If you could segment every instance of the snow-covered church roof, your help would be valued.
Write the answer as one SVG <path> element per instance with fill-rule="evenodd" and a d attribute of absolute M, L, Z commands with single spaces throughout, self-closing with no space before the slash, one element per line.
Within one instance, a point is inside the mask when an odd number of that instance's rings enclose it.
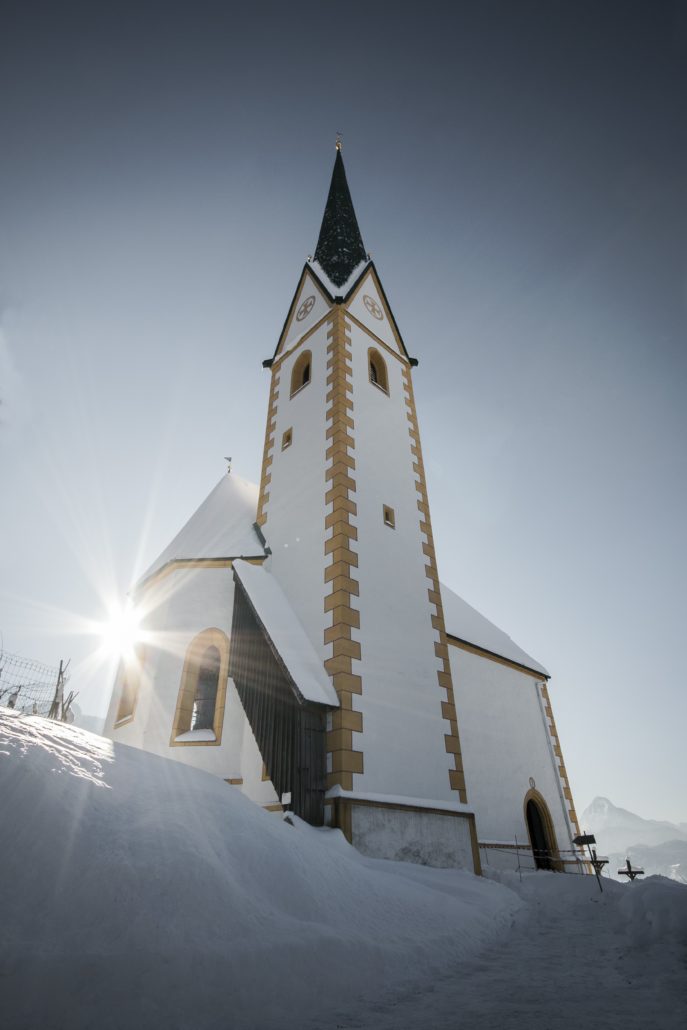
<path fill-rule="evenodd" d="M 294 684 L 305 700 L 332 707 L 339 707 L 339 700 L 331 680 L 275 577 L 264 568 L 239 560 L 234 563 L 234 573 L 243 587 L 264 632 L 272 644 Z"/>
<path fill-rule="evenodd" d="M 140 579 L 145 580 L 168 564 L 173 561 L 250 557 L 264 557 L 264 549 L 254 527 L 256 516 L 258 496 L 258 486 L 232 473 L 225 474 L 219 482 L 179 532 Z"/>
<path fill-rule="evenodd" d="M 446 630 L 449 635 L 497 656 L 509 660 L 548 677 L 549 675 L 546 669 L 517 645 L 507 634 L 492 623 L 449 588 L 442 583 L 441 590 Z"/>

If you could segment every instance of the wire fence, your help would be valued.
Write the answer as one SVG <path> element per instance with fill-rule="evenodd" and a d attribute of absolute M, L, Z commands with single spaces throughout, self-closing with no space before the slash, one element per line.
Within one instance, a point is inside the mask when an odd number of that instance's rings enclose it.
<path fill-rule="evenodd" d="M 65 690 L 69 678 L 67 670 L 68 664 L 60 663 L 58 668 L 0 650 L 0 705 L 27 714 L 39 715 L 65 721 L 71 721 L 71 705 L 76 695 Z"/>
<path fill-rule="evenodd" d="M 483 862 L 488 866 L 490 853 L 495 857 L 499 855 L 510 857 L 517 871 L 529 872 L 541 868 L 564 870 L 569 873 L 585 875 L 593 875 L 593 870 L 587 857 L 577 849 L 538 850 L 533 848 L 529 845 L 521 843 L 512 843 L 480 842 L 479 846 Z"/>

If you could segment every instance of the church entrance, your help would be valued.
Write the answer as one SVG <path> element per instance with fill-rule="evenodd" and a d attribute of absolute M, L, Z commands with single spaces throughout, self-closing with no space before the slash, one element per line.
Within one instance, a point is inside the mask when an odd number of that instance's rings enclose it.
<path fill-rule="evenodd" d="M 526 800 L 525 809 L 526 821 L 536 868 L 550 870 L 559 868 L 556 858 L 557 849 L 549 812 L 545 802 L 541 796 L 533 797 L 531 791 Z"/>

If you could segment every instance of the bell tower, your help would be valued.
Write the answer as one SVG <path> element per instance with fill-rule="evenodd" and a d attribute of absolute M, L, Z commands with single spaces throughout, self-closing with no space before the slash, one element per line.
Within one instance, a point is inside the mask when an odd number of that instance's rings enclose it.
<path fill-rule="evenodd" d="M 325 802 L 328 817 L 364 852 L 381 857 L 410 857 L 435 864 L 478 865 L 474 820 L 467 797 L 412 376 L 417 361 L 409 356 L 375 267 L 365 249 L 349 191 L 339 141 L 315 255 L 304 266 L 273 358 L 264 363 L 270 370 L 271 380 L 257 520 L 272 552 L 268 562 L 332 680 L 341 707 L 330 714 L 327 729 L 327 792 Z"/>

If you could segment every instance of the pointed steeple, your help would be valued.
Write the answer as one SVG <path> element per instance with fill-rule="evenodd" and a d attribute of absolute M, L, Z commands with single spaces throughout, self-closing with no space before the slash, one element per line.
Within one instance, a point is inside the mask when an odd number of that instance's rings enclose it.
<path fill-rule="evenodd" d="M 337 142 L 336 157 L 329 191 L 314 257 L 333 284 L 339 287 L 346 282 L 357 265 L 366 260 L 367 255 L 360 232 L 348 186 L 339 142 Z"/>

